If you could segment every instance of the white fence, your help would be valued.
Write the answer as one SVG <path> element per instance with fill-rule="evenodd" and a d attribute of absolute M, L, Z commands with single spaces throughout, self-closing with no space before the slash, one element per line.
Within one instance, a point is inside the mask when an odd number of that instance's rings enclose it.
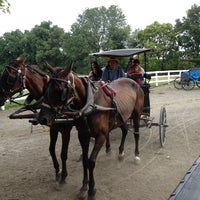
<path fill-rule="evenodd" d="M 188 70 L 171 70 L 169 71 L 155 71 L 147 72 L 147 74 L 151 74 L 151 79 L 150 83 L 154 83 L 157 86 L 159 86 L 159 84 L 164 83 L 168 83 L 172 82 L 175 78 L 180 76 L 181 74 L 181 72 L 186 71 Z"/>

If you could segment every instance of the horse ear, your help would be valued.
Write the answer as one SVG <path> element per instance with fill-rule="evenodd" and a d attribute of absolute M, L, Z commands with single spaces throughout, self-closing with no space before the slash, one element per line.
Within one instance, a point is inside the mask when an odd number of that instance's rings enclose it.
<path fill-rule="evenodd" d="M 18 57 L 16 60 L 18 64 L 19 65 L 20 65 L 24 64 L 27 58 L 28 57 Z"/>
<path fill-rule="evenodd" d="M 45 63 L 48 70 L 52 73 L 53 73 L 57 70 L 51 66 L 46 60 Z"/>
<path fill-rule="evenodd" d="M 66 76 L 73 71 L 72 70 L 73 63 L 69 63 L 71 64 L 69 66 L 65 68 L 64 72 L 63 72 L 65 76 Z"/>

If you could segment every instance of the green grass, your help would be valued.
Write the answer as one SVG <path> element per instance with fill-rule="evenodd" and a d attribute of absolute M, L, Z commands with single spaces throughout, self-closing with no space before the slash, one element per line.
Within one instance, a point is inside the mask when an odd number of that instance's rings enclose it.
<path fill-rule="evenodd" d="M 19 105 L 13 102 L 12 103 L 8 102 L 4 103 L 6 104 L 4 105 L 6 110 L 13 108 L 18 108 L 22 106 L 24 102 L 24 100 L 18 100 L 15 102 L 22 104 L 20 105 Z"/>
<path fill-rule="evenodd" d="M 18 103 L 10 102 L 6 102 L 5 105 L 4 104 L 6 110 L 13 108 L 17 108 L 22 107 L 23 103 L 24 105 L 24 100 L 14 100 Z M 25 95 L 29 93 L 28 90 L 24 90 L 23 93 L 23 95 Z M 15 93 L 17 94 L 13 95 L 13 98 L 15 98 L 19 96 L 19 93 Z M 20 104 L 22 105 L 19 105 Z"/>

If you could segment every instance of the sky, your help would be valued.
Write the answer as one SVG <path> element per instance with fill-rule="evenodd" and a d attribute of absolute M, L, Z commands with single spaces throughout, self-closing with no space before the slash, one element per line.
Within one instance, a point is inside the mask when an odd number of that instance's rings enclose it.
<path fill-rule="evenodd" d="M 116 5 L 121 8 L 124 15 L 125 15 L 127 24 L 131 26 L 133 32 L 136 29 L 143 29 L 147 26 L 157 21 L 160 23 L 170 23 L 174 25 L 176 19 L 181 19 L 187 16 L 186 11 L 190 9 L 192 5 L 196 4 L 200 7 L 200 0 L 139 0 L 135 1 L 127 0 L 69 0 L 71 1 L 63 0 L 8 0 L 11 5 L 10 14 L 5 14 L 0 11 L 0 37 L 6 32 L 10 32 L 18 29 L 22 31 L 26 30 L 30 30 L 36 26 L 34 25 L 40 25 L 44 21 L 51 21 L 53 25 L 57 25 L 61 28 L 63 28 L 66 32 L 70 31 L 71 25 L 77 21 L 79 14 L 83 14 L 84 10 L 88 8 L 90 9 L 92 8 L 104 6 L 107 8 L 112 5 Z"/>

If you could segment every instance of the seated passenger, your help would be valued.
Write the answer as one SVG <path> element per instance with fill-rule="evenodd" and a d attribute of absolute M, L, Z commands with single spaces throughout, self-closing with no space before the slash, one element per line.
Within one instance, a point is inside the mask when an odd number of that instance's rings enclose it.
<path fill-rule="evenodd" d="M 99 81 L 101 79 L 102 75 L 102 71 L 97 62 L 98 61 L 93 61 L 91 64 L 91 70 L 88 76 L 92 81 Z"/>
<path fill-rule="evenodd" d="M 121 77 L 125 77 L 125 73 L 124 73 L 123 69 L 122 69 L 116 66 L 119 64 L 119 60 L 115 58 L 110 58 L 108 61 L 108 65 L 103 68 L 103 71 L 101 79 L 103 81 L 110 81 L 110 82 L 117 79 Z"/>
<path fill-rule="evenodd" d="M 140 62 L 139 59 L 135 59 L 131 58 L 130 57 L 129 64 L 127 71 L 127 77 L 130 78 L 131 78 L 135 80 L 138 84 L 143 85 L 144 83 L 144 76 L 145 72 L 143 68 L 140 66 Z M 138 77 L 137 74 L 141 74 L 141 77 Z M 136 75 L 136 78 L 134 79 L 134 75 Z"/>

